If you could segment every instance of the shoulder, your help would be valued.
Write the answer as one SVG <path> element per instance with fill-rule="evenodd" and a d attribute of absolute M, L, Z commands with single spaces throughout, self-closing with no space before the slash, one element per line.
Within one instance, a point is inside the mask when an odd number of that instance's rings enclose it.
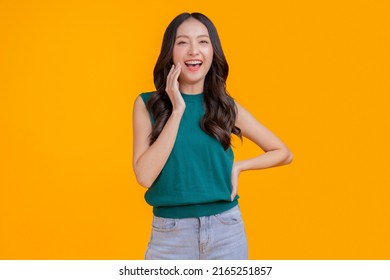
<path fill-rule="evenodd" d="M 234 99 L 234 103 L 236 108 L 237 115 L 236 118 L 237 116 L 237 121 L 241 118 L 248 116 L 248 114 L 250 115 L 249 111 L 246 110 L 240 103 L 235 100 Z"/>
<path fill-rule="evenodd" d="M 138 95 L 141 97 L 145 104 L 147 104 L 145 103 L 149 100 L 150 96 L 155 92 L 144 92 Z"/>
<path fill-rule="evenodd" d="M 262 124 L 260 124 L 260 123 L 251 112 L 250 112 L 239 103 L 235 100 L 234 100 L 236 107 L 236 126 L 240 128 L 244 136 L 249 132 L 255 127 Z"/>
<path fill-rule="evenodd" d="M 154 92 L 143 92 L 137 96 L 134 102 L 134 107 L 133 112 L 134 116 L 144 116 L 144 117 L 148 116 L 152 123 L 154 123 L 154 119 L 151 113 L 147 108 L 146 104 L 150 97 Z"/>

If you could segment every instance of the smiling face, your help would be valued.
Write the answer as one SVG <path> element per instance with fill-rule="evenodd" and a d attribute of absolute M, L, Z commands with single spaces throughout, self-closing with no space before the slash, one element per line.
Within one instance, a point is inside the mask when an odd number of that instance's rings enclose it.
<path fill-rule="evenodd" d="M 187 93 L 198 93 L 203 92 L 204 80 L 211 66 L 213 58 L 213 49 L 206 26 L 199 21 L 193 18 L 189 18 L 182 23 L 177 29 L 175 42 L 173 50 L 173 60 L 174 64 L 180 63 L 182 69 L 179 78 L 179 83 L 180 91 Z"/>

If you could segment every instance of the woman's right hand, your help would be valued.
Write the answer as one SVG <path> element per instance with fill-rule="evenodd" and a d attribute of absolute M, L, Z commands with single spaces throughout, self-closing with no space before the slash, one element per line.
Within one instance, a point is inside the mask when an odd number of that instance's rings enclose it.
<path fill-rule="evenodd" d="M 181 94 L 179 90 L 179 85 L 178 78 L 180 74 L 181 70 L 181 66 L 178 62 L 177 66 L 173 65 L 172 66 L 169 73 L 167 77 L 166 87 L 166 91 L 169 97 L 172 104 L 172 110 L 178 112 L 183 113 L 185 109 L 185 103 Z"/>

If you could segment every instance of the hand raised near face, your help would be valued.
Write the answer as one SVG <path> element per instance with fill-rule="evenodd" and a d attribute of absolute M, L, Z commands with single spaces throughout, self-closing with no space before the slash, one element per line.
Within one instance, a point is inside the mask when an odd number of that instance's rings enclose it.
<path fill-rule="evenodd" d="M 166 85 L 166 89 L 165 89 L 169 97 L 172 104 L 172 110 L 178 112 L 183 113 L 185 109 L 185 103 L 181 94 L 179 90 L 179 85 L 178 78 L 180 74 L 181 70 L 181 66 L 178 62 L 177 65 L 172 65 L 172 66 L 169 73 L 168 73 Z"/>

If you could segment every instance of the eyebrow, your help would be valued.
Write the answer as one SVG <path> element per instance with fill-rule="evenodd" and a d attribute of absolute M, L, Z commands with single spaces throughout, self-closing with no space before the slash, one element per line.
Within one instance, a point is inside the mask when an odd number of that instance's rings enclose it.
<path fill-rule="evenodd" d="M 181 37 L 188 38 L 190 37 L 186 35 L 185 35 L 180 35 L 175 38 L 177 39 Z M 200 35 L 198 36 L 197 37 L 197 38 L 204 37 L 210 38 L 209 37 L 208 35 Z"/>

